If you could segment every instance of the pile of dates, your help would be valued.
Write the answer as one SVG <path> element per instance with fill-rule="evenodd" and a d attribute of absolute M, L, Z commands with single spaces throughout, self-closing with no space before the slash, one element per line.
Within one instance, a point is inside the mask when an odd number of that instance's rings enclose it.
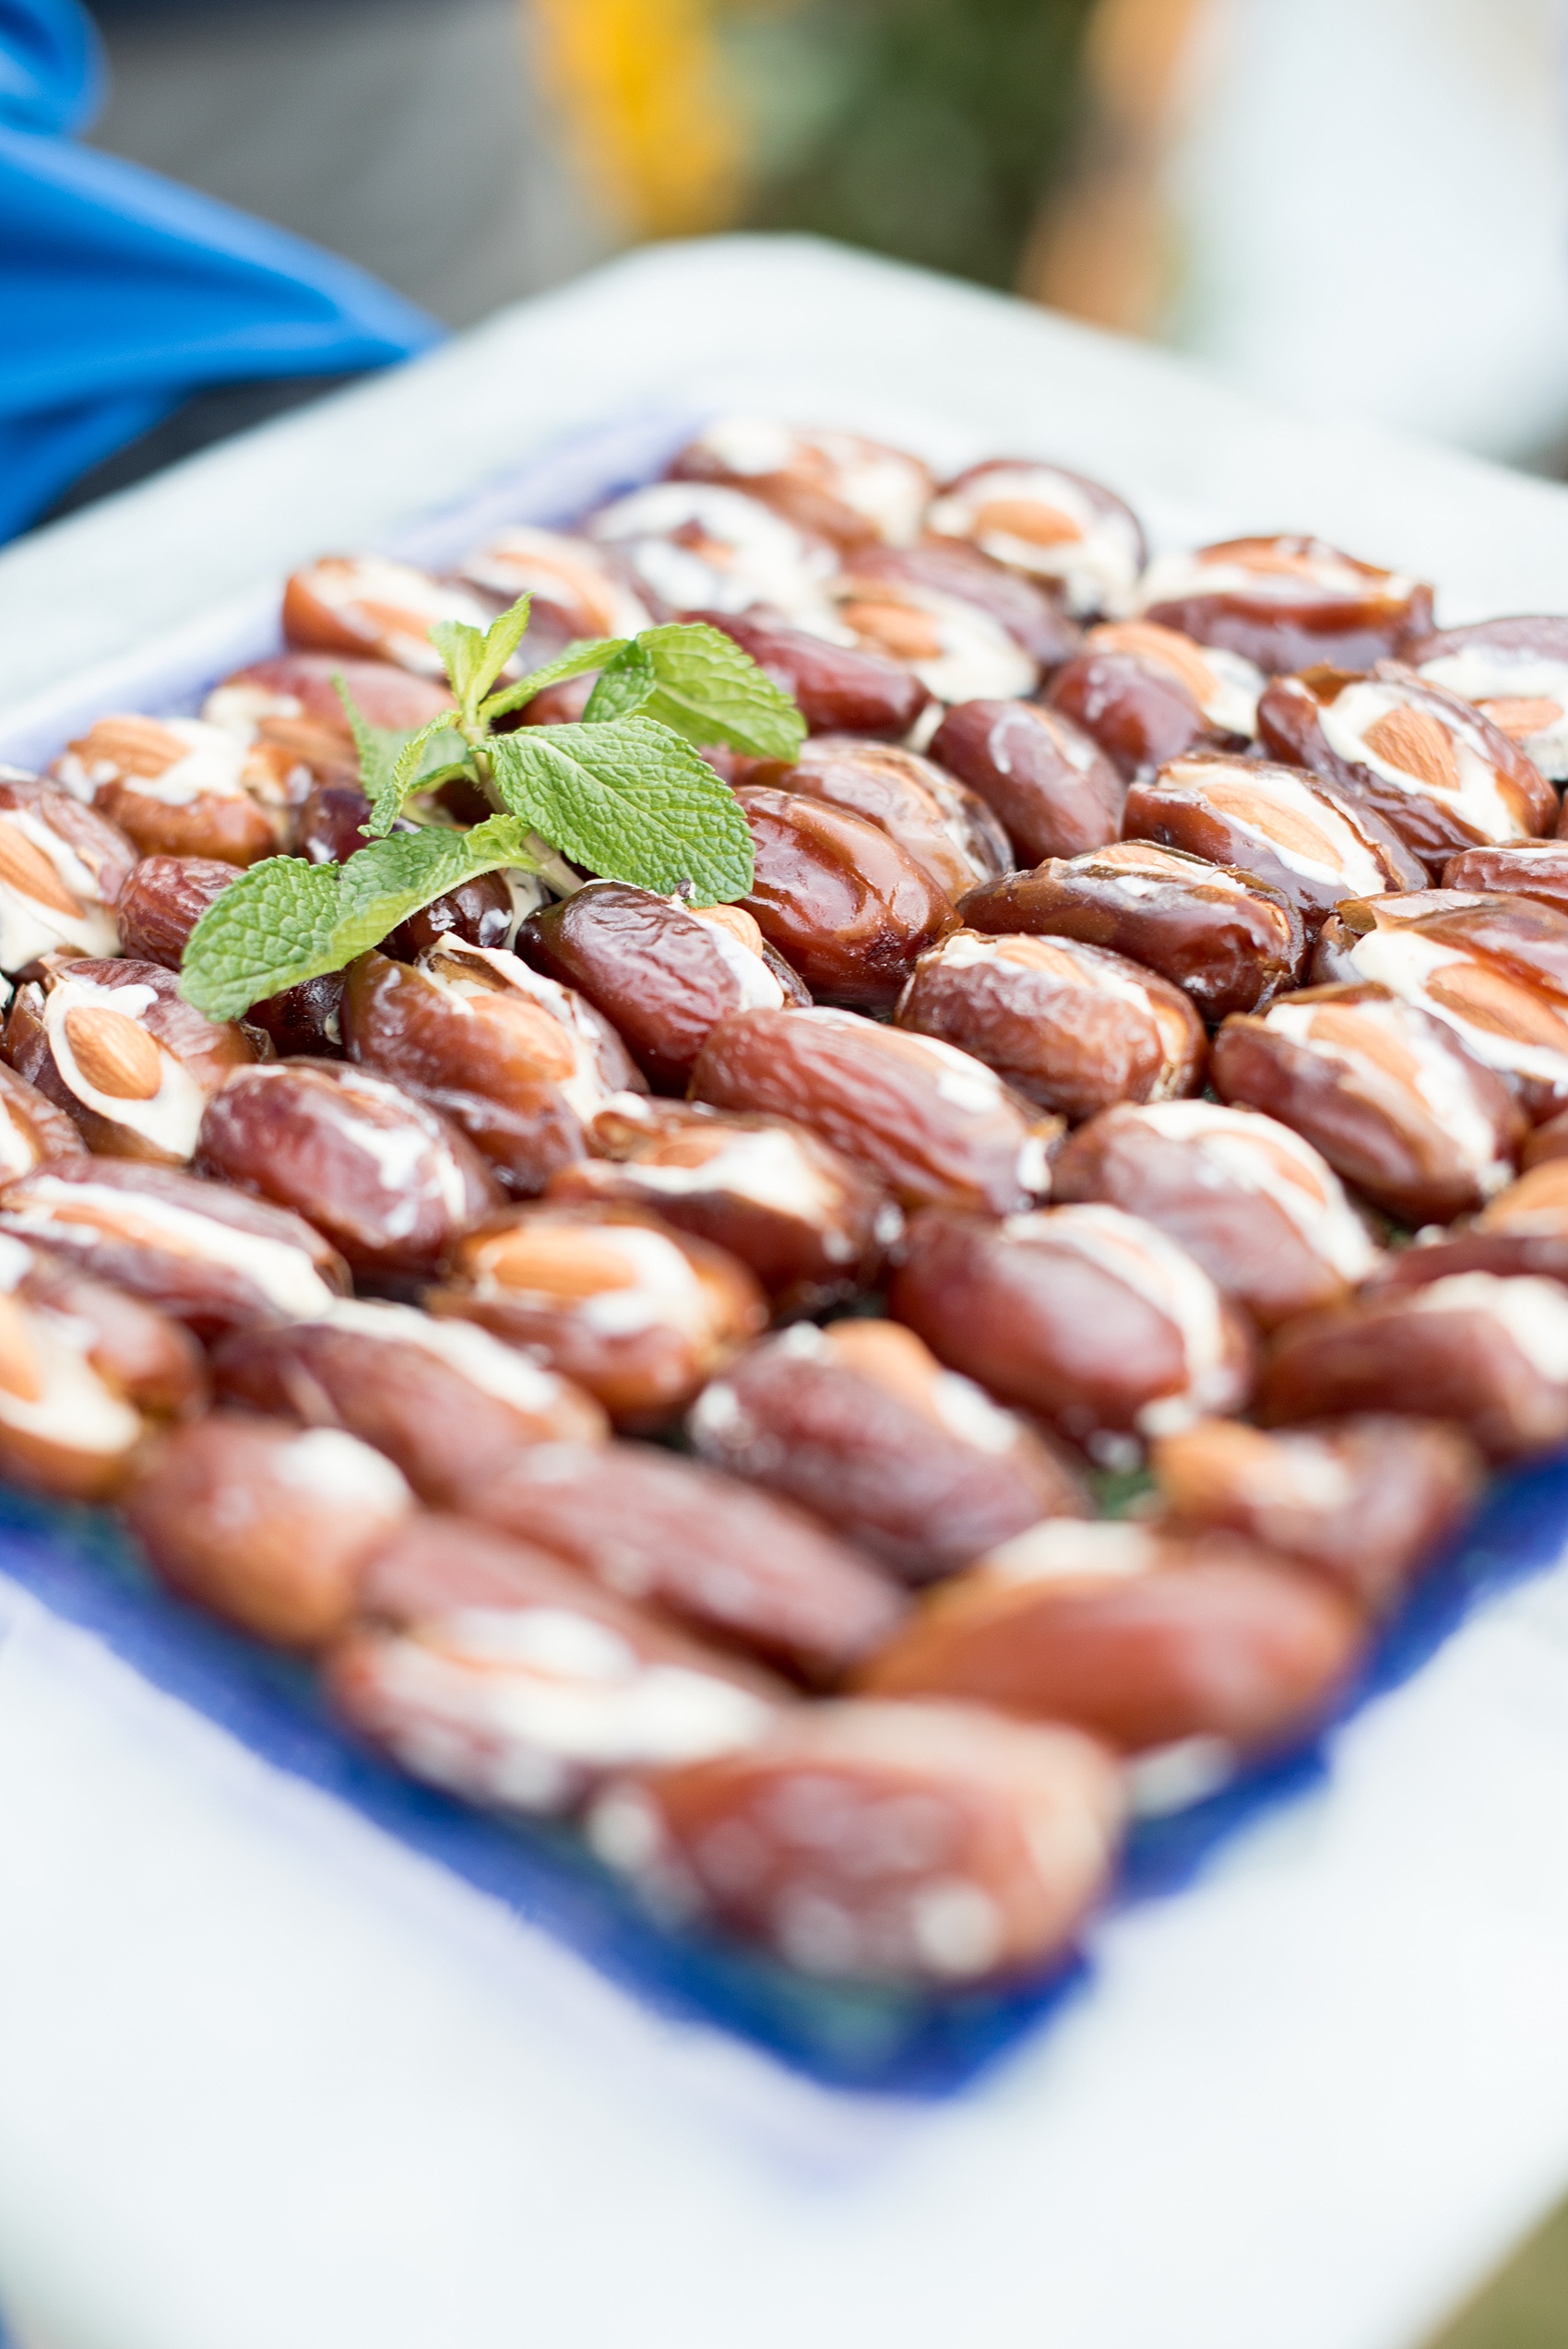
<path fill-rule="evenodd" d="M 251 1634 L 313 1656 L 341 1719 L 416 1776 L 509 1814 L 565 1815 L 662 1916 L 747 1940 L 812 1975 L 943 1987 L 1035 1977 L 1068 1954 L 1108 1883 L 1129 1812 L 1184 1802 L 1311 1737 L 1354 1690 L 1371 1643 L 1493 1467 L 1568 1444 L 1568 619 L 1513 618 L 1437 632 L 1430 588 L 1302 536 L 1247 539 L 1149 558 L 1136 517 L 1102 486 L 1036 460 L 986 462 L 940 484 L 917 457 L 844 434 L 733 419 L 569 534 L 515 527 L 440 578 L 383 558 L 326 558 L 289 581 L 281 651 L 220 683 L 198 717 L 104 716 L 42 776 L 0 776 L 0 965 L 13 981 L 0 1072 L 0 1474 L 43 1493 L 118 1503 L 164 1586 Z M 790 766 L 712 753 L 754 834 L 755 884 L 743 903 L 707 908 L 601 879 L 552 897 L 522 874 L 471 882 L 332 976 L 214 1024 L 179 994 L 182 949 L 202 910 L 258 857 L 347 858 L 367 811 L 334 674 L 380 726 L 418 727 L 447 702 L 432 623 L 487 620 L 530 589 L 529 668 L 572 639 L 697 614 L 728 632 L 797 698 L 811 732 Z M 520 723 L 579 715 L 586 679 L 540 694 Z M 1141 1495 L 1129 1514 L 1096 1513 L 1110 1486 Z"/>

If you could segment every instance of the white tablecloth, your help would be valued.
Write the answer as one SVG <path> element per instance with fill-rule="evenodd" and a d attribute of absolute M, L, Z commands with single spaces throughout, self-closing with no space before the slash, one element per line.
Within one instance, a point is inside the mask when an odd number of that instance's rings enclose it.
<path fill-rule="evenodd" d="M 1405 2349 L 1568 2182 L 1568 1571 L 1503 1599 L 1338 1738 L 1329 1786 L 1232 1844 L 1197 1888 L 1105 1928 L 1093 1987 L 1051 2027 L 956 2102 L 917 2107 L 821 2092 L 717 2034 L 662 2025 L 560 1949 L 319 1795 L 280 1775 L 30 1604 L 9 1607 L 0 1651 L 0 2292 L 54 2349 Z M 946 457 L 992 448 L 1053 451 L 1129 490 L 1166 529 L 1303 527 L 1450 583 L 1447 612 L 1568 606 L 1568 493 L 1433 451 L 1272 416 L 1156 356 L 978 292 L 811 244 L 740 239 L 645 253 L 500 319 L 422 364 L 220 451 L 0 557 L 0 694 L 15 703 L 255 587 L 300 555 L 385 538 L 557 436 L 638 408 L 743 404 L 910 432 Z"/>

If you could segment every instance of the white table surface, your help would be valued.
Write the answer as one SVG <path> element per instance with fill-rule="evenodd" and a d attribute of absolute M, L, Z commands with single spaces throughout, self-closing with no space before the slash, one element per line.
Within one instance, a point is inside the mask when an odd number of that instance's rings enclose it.
<path fill-rule="evenodd" d="M 139 1680 L 83 1635 L 0 1595 L 0 2296 L 54 2349 L 1407 2349 L 1568 2183 L 1568 1567 L 1490 1607 L 1411 1683 L 1340 1734 L 1327 1788 L 1246 1833 L 1187 1894 L 1127 1914 L 1100 1932 L 1094 1987 L 960 2100 L 920 2107 L 825 2093 L 715 2033 L 661 2024 L 557 1946 Z M 219 451 L 0 556 L 0 698 L 12 705 L 255 589 L 299 556 L 383 539 L 568 432 L 643 408 L 730 404 L 908 431 L 940 456 L 1037 448 L 1105 474 L 1170 530 L 1303 527 L 1447 582 L 1446 613 L 1568 606 L 1568 492 L 1433 450 L 1272 415 L 1164 359 L 982 293 L 804 242 L 737 239 L 646 252 L 499 319 L 420 364 Z"/>

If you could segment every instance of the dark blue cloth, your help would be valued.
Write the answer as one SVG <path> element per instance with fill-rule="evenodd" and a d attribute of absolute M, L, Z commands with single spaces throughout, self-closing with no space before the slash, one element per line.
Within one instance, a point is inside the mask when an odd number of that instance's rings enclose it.
<path fill-rule="evenodd" d="M 25 526 L 81 472 L 156 423 L 191 392 L 211 384 L 349 373 L 400 360 L 440 338 L 438 323 L 349 263 L 219 202 L 78 143 L 71 135 L 90 121 L 102 95 L 103 67 L 94 28 L 77 0 L 0 0 L 0 539 Z"/>

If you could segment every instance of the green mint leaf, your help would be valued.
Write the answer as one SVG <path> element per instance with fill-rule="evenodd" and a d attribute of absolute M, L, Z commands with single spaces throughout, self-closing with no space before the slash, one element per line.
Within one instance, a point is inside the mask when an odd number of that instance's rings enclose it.
<path fill-rule="evenodd" d="M 489 694 L 527 632 L 531 606 L 531 591 L 526 591 L 483 632 L 465 623 L 439 621 L 431 627 L 430 635 L 443 658 L 465 727 L 478 724 L 481 705 Z"/>
<path fill-rule="evenodd" d="M 347 717 L 358 754 L 361 786 L 374 801 L 389 788 L 396 764 L 412 737 L 408 730 L 388 730 L 374 726 L 364 716 L 354 700 L 341 670 L 333 674 L 332 683 Z"/>
<path fill-rule="evenodd" d="M 313 865 L 299 858 L 271 858 L 251 868 L 206 910 L 187 943 L 181 975 L 181 993 L 211 1019 L 238 1018 L 255 1002 L 347 965 L 412 913 L 470 877 L 505 867 L 531 868 L 527 825 L 512 816 L 497 816 L 467 832 L 433 828 L 380 838 L 339 865 Z"/>
<path fill-rule="evenodd" d="M 649 655 L 659 685 L 645 712 L 699 746 L 723 745 L 752 756 L 794 761 L 805 739 L 806 726 L 794 702 L 731 638 L 706 623 L 676 623 L 641 632 L 636 641 Z"/>
<path fill-rule="evenodd" d="M 749 833 L 737 800 L 696 752 L 670 730 L 641 715 L 604 723 L 530 727 L 495 739 L 489 747 L 494 778 L 509 811 L 574 860 L 598 874 L 667 894 L 690 882 L 696 903 L 710 904 L 742 898 L 752 886 L 753 862 Z"/>
<path fill-rule="evenodd" d="M 601 672 L 583 713 L 583 723 L 607 722 L 636 714 L 648 704 L 658 691 L 658 679 L 652 657 L 640 640 L 630 640 Z"/>
<path fill-rule="evenodd" d="M 601 667 L 623 649 L 626 640 L 576 640 L 552 660 L 511 685 L 487 696 L 478 714 L 486 724 L 524 706 L 549 686 Z"/>
<path fill-rule="evenodd" d="M 388 835 L 410 798 L 417 792 L 459 773 L 471 772 L 470 754 L 462 736 L 442 717 L 407 737 L 381 789 L 372 794 L 372 807 L 363 830 L 370 839 Z"/>

